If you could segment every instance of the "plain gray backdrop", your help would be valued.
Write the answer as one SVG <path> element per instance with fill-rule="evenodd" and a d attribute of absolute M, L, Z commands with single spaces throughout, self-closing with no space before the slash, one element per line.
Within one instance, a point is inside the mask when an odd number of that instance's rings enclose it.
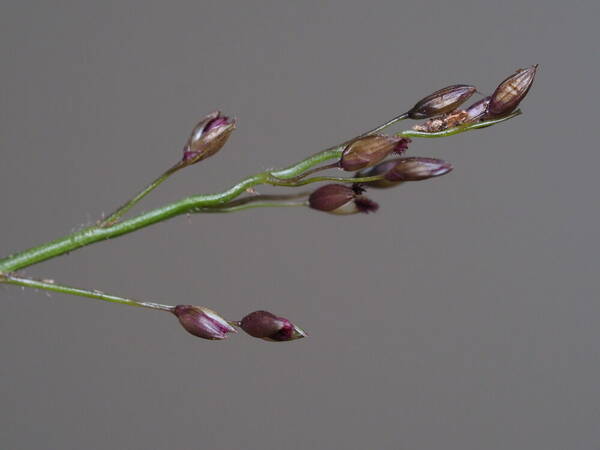
<path fill-rule="evenodd" d="M 432 91 L 452 83 L 473 83 L 485 94 L 519 67 L 541 64 L 535 84 L 522 106 L 525 115 L 496 127 L 439 140 L 415 140 L 409 154 L 446 158 L 456 166 L 450 176 L 370 194 L 382 207 L 376 215 L 337 217 L 302 209 L 261 209 L 230 215 L 183 217 L 25 269 L 24 274 L 151 301 L 207 305 L 233 320 L 259 308 L 289 317 L 307 330 L 311 337 L 291 343 L 272 344 L 241 334 L 222 342 L 207 342 L 187 335 L 168 314 L 6 286 L 0 288 L 0 449 L 234 449 L 587 450 L 600 448 L 600 303 L 598 245 L 598 20 L 600 9 L 597 1 L 322 1 L 318 2 L 250 1 L 3 1 L 0 8 L 0 191 L 2 195 L 1 254 L 18 251 L 93 223 L 175 161 L 195 121 L 216 108 L 239 119 L 238 129 L 219 155 L 174 177 L 135 210 L 144 211 L 190 194 L 220 191 L 246 175 L 290 163 L 386 121 Z"/>

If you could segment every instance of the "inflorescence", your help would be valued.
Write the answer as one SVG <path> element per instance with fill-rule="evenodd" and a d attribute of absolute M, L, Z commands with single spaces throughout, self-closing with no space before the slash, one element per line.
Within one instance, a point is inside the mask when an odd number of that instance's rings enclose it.
<path fill-rule="evenodd" d="M 366 133 L 323 151 L 285 169 L 264 172 L 248 177 L 220 194 L 200 195 L 190 197 L 127 220 L 121 219 L 127 212 L 174 173 L 215 155 L 225 144 L 236 127 L 236 120 L 216 112 L 208 115 L 195 126 L 184 147 L 180 160 L 126 203 L 91 227 L 0 260 L 0 282 L 169 312 L 176 316 L 182 327 L 192 335 L 209 340 L 223 340 L 239 328 L 251 336 L 273 342 L 291 341 L 307 336 L 304 331 L 287 319 L 265 311 L 254 311 L 238 321 L 228 321 L 208 307 L 189 305 L 170 306 L 109 295 L 96 290 L 88 290 L 60 285 L 51 280 L 38 280 L 18 275 L 18 270 L 102 240 L 114 238 L 181 214 L 196 213 L 225 213 L 260 207 L 298 206 L 338 215 L 375 212 L 380 206 L 364 195 L 367 189 L 391 188 L 409 182 L 426 180 L 448 174 L 454 167 L 442 159 L 404 155 L 415 137 L 444 137 L 497 124 L 521 114 L 517 107 L 530 90 L 538 67 L 534 65 L 525 69 L 520 69 L 500 83 L 492 94 L 477 101 L 464 109 L 459 108 L 477 92 L 476 86 L 455 84 L 436 91 L 420 100 L 408 111 Z M 260 185 L 298 187 L 314 183 L 331 181 L 312 191 L 286 195 L 257 194 L 253 187 Z M 393 135 L 381 134 L 383 130 L 405 119 L 423 120 L 410 129 Z M 331 169 L 354 173 L 351 177 L 308 176 Z"/>

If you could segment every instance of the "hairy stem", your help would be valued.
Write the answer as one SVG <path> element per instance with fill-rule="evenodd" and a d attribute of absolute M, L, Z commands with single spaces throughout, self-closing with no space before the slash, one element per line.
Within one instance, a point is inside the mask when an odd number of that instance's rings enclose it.
<path fill-rule="evenodd" d="M 3 283 L 61 293 L 94 299 L 114 303 L 123 304 L 131 306 L 140 307 L 162 311 L 172 312 L 175 307 L 156 303 L 138 301 L 122 297 L 106 294 L 102 292 L 94 290 L 89 290 L 61 285 L 55 283 L 51 281 L 38 280 L 20 276 L 13 274 L 5 274 L 0 280 Z"/>
<path fill-rule="evenodd" d="M 294 179 L 311 169 L 330 160 L 340 158 L 344 148 L 343 145 L 327 149 L 290 166 L 283 169 L 263 172 L 247 177 L 223 192 L 212 194 L 191 196 L 139 215 L 130 219 L 107 226 L 92 226 L 52 241 L 10 256 L 0 260 L 0 276 L 58 256 L 88 245 L 104 240 L 114 238 L 169 219 L 180 215 L 211 207 L 222 206 L 236 198 L 248 189 L 261 184 L 268 184 L 274 179 L 283 180 Z M 432 138 L 445 137 L 475 129 L 487 127 L 510 119 L 520 114 L 520 110 L 509 115 L 498 119 L 460 126 L 436 133 L 426 133 L 409 130 L 399 133 L 398 136 L 407 137 L 421 137 Z M 315 177 L 303 181 L 312 182 L 323 181 L 335 177 Z M 352 182 L 356 182 L 360 179 L 343 179 Z M 386 124 L 395 123 L 393 119 Z M 120 208 L 117 213 L 124 210 Z"/>
<path fill-rule="evenodd" d="M 195 210 L 204 207 L 219 206 L 232 200 L 253 186 L 267 183 L 271 176 L 284 179 L 292 178 L 316 165 L 333 158 L 340 158 L 341 149 L 321 152 L 287 168 L 272 172 L 263 172 L 249 177 L 220 193 L 188 197 L 181 200 L 150 211 L 128 220 L 123 221 L 107 227 L 92 226 L 58 239 L 10 256 L 0 261 L 0 273 L 6 273 L 15 271 L 94 243 L 104 240 L 114 238 Z"/>

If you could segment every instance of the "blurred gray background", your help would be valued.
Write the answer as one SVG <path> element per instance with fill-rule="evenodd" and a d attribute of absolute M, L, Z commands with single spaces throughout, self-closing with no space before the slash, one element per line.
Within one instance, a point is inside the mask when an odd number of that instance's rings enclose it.
<path fill-rule="evenodd" d="M 413 2 L 121 1 L 2 1 L 0 10 L 0 188 L 3 200 L 1 254 L 22 250 L 94 222 L 175 161 L 195 121 L 217 107 L 239 119 L 239 128 L 221 154 L 174 177 L 135 211 L 140 212 L 194 193 L 215 192 L 254 172 L 290 163 L 387 120 L 432 91 L 452 83 L 474 83 L 486 94 L 517 68 L 540 63 L 536 83 L 522 106 L 525 115 L 499 126 L 446 139 L 414 141 L 409 154 L 445 158 L 455 165 L 454 173 L 438 179 L 371 194 L 382 206 L 376 215 L 339 217 L 301 209 L 260 209 L 232 215 L 182 217 L 24 270 L 25 274 L 146 300 L 207 305 L 234 320 L 256 309 L 267 309 L 296 321 L 311 337 L 294 343 L 271 344 L 239 334 L 224 342 L 206 342 L 188 335 L 166 314 L 54 294 L 1 286 L 0 349 L 0 449 L 484 449 L 600 449 L 600 301 L 598 257 L 598 29 L 599 4 L 594 1 Z"/>

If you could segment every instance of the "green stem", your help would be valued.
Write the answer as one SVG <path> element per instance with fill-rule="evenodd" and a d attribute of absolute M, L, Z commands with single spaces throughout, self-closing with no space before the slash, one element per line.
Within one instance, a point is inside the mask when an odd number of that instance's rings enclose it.
<path fill-rule="evenodd" d="M 133 207 L 177 171 L 185 166 L 178 162 L 178 163 L 165 172 L 130 200 L 121 206 L 114 212 L 100 222 L 99 226 L 104 228 L 112 225 L 116 222 Z"/>
<path fill-rule="evenodd" d="M 288 167 L 279 170 L 262 172 L 246 178 L 223 192 L 214 194 L 192 196 L 139 215 L 133 218 L 104 227 L 93 226 L 52 241 L 9 256 L 0 261 L 0 276 L 58 256 L 88 245 L 104 240 L 114 238 L 195 210 L 223 205 L 234 199 L 250 188 L 262 184 L 267 184 L 275 178 L 280 180 L 293 179 L 316 166 L 330 160 L 340 158 L 344 148 L 343 145 L 327 149 Z M 398 136 L 409 137 L 443 137 L 493 125 L 510 119 L 520 114 L 519 110 L 503 118 L 463 126 L 435 133 L 425 133 L 409 130 L 399 133 Z M 327 177 L 313 177 L 310 182 L 321 181 Z M 356 178 L 351 182 L 357 182 Z M 386 123 L 391 124 L 393 120 Z"/>
<path fill-rule="evenodd" d="M 424 138 L 435 138 L 446 137 L 472 130 L 484 128 L 509 120 L 520 115 L 522 110 L 516 110 L 516 111 L 506 116 L 496 119 L 495 119 L 463 125 L 437 132 L 424 132 L 413 130 L 406 130 L 396 134 L 397 137 Z"/>
<path fill-rule="evenodd" d="M 325 150 L 303 160 L 298 163 L 283 169 L 271 171 L 270 176 L 273 177 L 283 179 L 293 178 L 304 173 L 306 171 L 326 161 L 333 159 L 339 159 L 343 151 L 342 145 L 337 147 Z"/>
<path fill-rule="evenodd" d="M 282 207 L 307 206 L 307 198 L 311 192 L 303 192 L 301 193 L 282 195 L 262 194 L 238 199 L 217 207 L 205 208 L 200 208 L 192 212 L 197 213 L 220 213 L 233 212 L 260 207 Z M 302 199 L 302 201 L 297 200 Z"/>
<path fill-rule="evenodd" d="M 113 303 L 116 303 L 162 311 L 172 312 L 174 307 L 172 306 L 149 302 L 143 302 L 130 299 L 107 294 L 97 291 L 93 291 L 61 285 L 48 281 L 37 280 L 20 276 L 13 274 L 7 274 L 0 278 L 0 282 L 20 286 L 39 289 L 66 294 L 80 296 Z"/>
<path fill-rule="evenodd" d="M 281 186 L 294 187 L 318 182 L 331 181 L 350 183 L 364 183 L 381 180 L 385 177 L 382 175 L 374 175 L 376 176 L 364 177 L 359 177 L 355 178 L 349 177 L 337 177 L 327 176 L 313 177 L 305 179 L 301 179 L 297 181 L 287 182 L 283 180 L 273 179 L 273 178 L 269 180 L 269 184 L 276 186 Z"/>
<path fill-rule="evenodd" d="M 385 123 L 359 136 L 361 137 L 377 133 L 395 124 L 400 121 L 404 120 L 408 118 L 408 113 L 404 113 L 397 116 Z"/>
<path fill-rule="evenodd" d="M 346 146 L 353 141 L 359 138 L 367 136 L 373 134 L 375 134 L 399 122 L 408 118 L 408 113 L 403 113 L 390 120 L 372 129 L 342 143 L 338 145 L 331 147 L 325 150 L 331 150 Z"/>
<path fill-rule="evenodd" d="M 305 200 L 303 201 L 298 201 L 294 202 L 290 201 L 282 201 L 278 202 L 272 201 L 256 201 L 238 205 L 228 206 L 213 208 L 201 208 L 194 212 L 203 213 L 223 213 L 236 212 L 249 209 L 264 207 L 292 207 L 307 206 L 307 201 Z"/>
<path fill-rule="evenodd" d="M 97 242 L 108 239 L 114 238 L 192 211 L 204 207 L 219 206 L 232 200 L 253 186 L 267 183 L 269 179 L 274 176 L 281 179 L 292 178 L 317 165 L 334 158 L 339 158 L 342 150 L 336 149 L 319 153 L 286 168 L 271 172 L 266 171 L 246 178 L 223 192 L 214 194 L 191 196 L 107 227 L 93 226 L 41 245 L 10 256 L 0 261 L 0 274 L 15 271 Z"/>
<path fill-rule="evenodd" d="M 315 167 L 302 173 L 302 174 L 292 178 L 288 178 L 287 180 L 288 182 L 297 181 L 307 177 L 309 175 L 323 171 L 336 168 L 340 168 L 340 161 L 338 160 L 334 162 L 323 166 L 321 166 Z"/>

